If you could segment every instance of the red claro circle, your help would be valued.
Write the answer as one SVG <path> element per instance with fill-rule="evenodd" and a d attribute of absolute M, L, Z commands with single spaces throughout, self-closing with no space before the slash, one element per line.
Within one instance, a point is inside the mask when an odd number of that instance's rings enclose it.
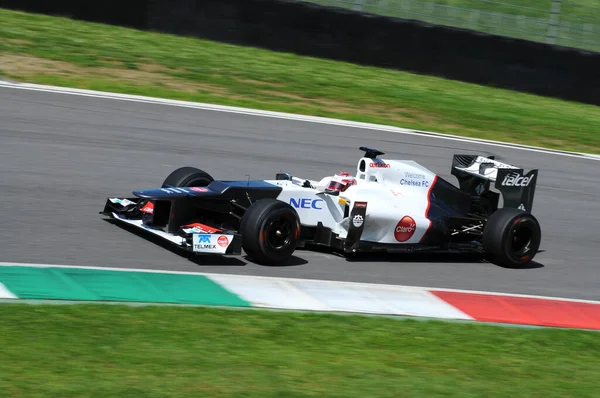
<path fill-rule="evenodd" d="M 217 241 L 219 245 L 219 246 L 224 247 L 228 246 L 229 242 L 228 238 L 225 236 L 220 236 Z"/>
<path fill-rule="evenodd" d="M 416 229 L 416 224 L 413 218 L 409 216 L 404 216 L 398 223 L 395 228 L 394 235 L 396 240 L 400 242 L 404 242 L 408 240 L 413 236 Z"/>

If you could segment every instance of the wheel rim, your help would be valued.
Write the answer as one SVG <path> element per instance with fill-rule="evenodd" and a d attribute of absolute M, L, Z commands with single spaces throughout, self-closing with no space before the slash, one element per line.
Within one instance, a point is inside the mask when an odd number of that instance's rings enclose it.
<path fill-rule="evenodd" d="M 530 257 L 531 248 L 534 238 L 534 232 L 531 226 L 526 220 L 519 219 L 514 222 L 511 232 L 510 242 L 512 253 L 517 257 L 525 258 Z"/>
<path fill-rule="evenodd" d="M 274 251 L 279 251 L 283 250 L 289 245 L 293 238 L 293 225 L 290 219 L 284 218 L 279 218 L 281 219 L 272 220 L 268 223 L 265 229 L 266 235 L 265 243 Z"/>

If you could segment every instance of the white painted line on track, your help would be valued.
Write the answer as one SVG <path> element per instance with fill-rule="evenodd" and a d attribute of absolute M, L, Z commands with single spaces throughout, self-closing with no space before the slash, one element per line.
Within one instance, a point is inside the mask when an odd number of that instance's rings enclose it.
<path fill-rule="evenodd" d="M 396 285 L 372 283 L 322 280 L 315 279 L 278 277 L 247 275 L 194 272 L 133 268 L 125 268 L 94 266 L 67 265 L 55 264 L 22 263 L 16 262 L 0 262 L 0 267 L 4 267 L 15 266 L 19 267 L 56 268 L 80 268 L 94 270 L 102 270 L 126 272 L 140 272 L 164 274 L 170 274 L 193 275 L 209 277 L 227 277 L 234 276 L 237 278 L 251 280 L 251 279 L 285 283 L 294 282 L 303 282 L 327 284 L 335 283 L 340 286 L 344 286 L 360 288 L 367 288 L 369 287 L 381 289 L 395 290 L 400 287 L 408 291 L 413 291 L 418 292 L 424 289 L 428 290 L 475 294 L 492 295 L 510 297 L 529 298 L 560 301 L 565 301 L 581 303 L 600 304 L 600 301 L 560 297 L 531 295 L 488 291 L 469 290 L 433 287 Z"/>
<path fill-rule="evenodd" d="M 53 93 L 84 96 L 96 98 L 126 101 L 191 108 L 196 109 L 240 114 L 299 121 L 334 125 L 344 127 L 367 129 L 400 134 L 433 138 L 513 149 L 591 160 L 600 161 L 600 155 L 556 150 L 544 148 L 484 139 L 472 138 L 440 133 L 406 129 L 397 127 L 319 117 L 260 110 L 245 108 L 167 99 L 89 90 L 23 83 L 15 83 L 0 81 L 0 87 Z"/>

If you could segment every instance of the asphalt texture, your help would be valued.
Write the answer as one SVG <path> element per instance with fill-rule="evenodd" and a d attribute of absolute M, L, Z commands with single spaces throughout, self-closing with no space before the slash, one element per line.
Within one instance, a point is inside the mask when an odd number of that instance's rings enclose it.
<path fill-rule="evenodd" d="M 1 194 L 0 261 L 244 274 L 492 291 L 599 300 L 600 296 L 600 273 L 598 255 L 600 251 L 600 162 L 478 144 L 303 122 L 150 104 L 0 88 L 0 182 Z M 243 257 L 189 257 L 106 221 L 98 214 L 108 196 L 128 196 L 133 189 L 157 187 L 174 168 L 186 165 L 202 168 L 218 179 L 268 179 L 281 170 L 302 177 L 316 179 L 343 170 L 354 172 L 362 144 L 382 150 L 388 159 L 414 159 L 450 181 L 456 182 L 450 174 L 451 157 L 456 153 L 496 154 L 503 161 L 524 167 L 540 169 L 533 214 L 540 220 L 543 232 L 542 251 L 531 268 L 515 270 L 461 256 L 362 256 L 351 261 L 333 253 L 298 250 L 293 260 L 284 266 L 274 267 L 256 265 Z"/>

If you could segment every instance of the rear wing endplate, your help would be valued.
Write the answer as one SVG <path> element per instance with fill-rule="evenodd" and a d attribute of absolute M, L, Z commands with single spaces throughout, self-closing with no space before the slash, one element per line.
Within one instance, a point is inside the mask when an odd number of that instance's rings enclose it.
<path fill-rule="evenodd" d="M 479 195 L 490 189 L 490 184 L 502 194 L 505 207 L 517 208 L 528 212 L 532 210 L 534 196 L 538 173 L 537 168 L 526 173 L 522 168 L 494 160 L 494 156 L 486 157 L 475 155 L 453 155 L 452 174 L 458 178 L 461 190 L 473 194 Z"/>

